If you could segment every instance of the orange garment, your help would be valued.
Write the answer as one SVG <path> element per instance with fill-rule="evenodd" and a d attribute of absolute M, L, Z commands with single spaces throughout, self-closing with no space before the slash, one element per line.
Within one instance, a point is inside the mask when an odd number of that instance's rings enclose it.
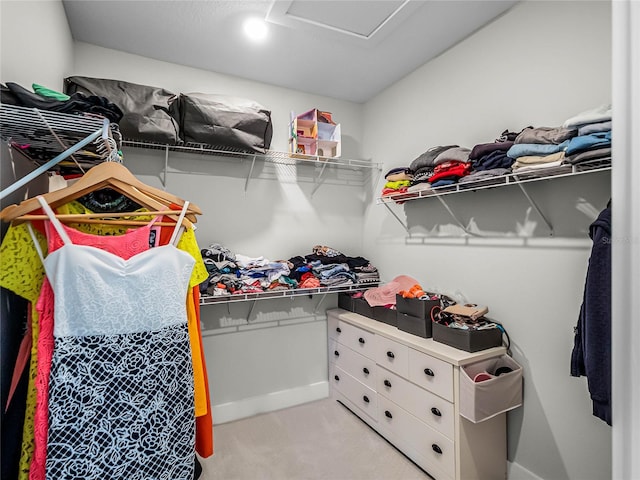
<path fill-rule="evenodd" d="M 206 458 L 214 454 L 214 447 L 213 424 L 207 371 L 203 348 L 201 348 L 202 359 L 202 363 L 204 375 L 206 398 L 207 404 L 209 407 L 206 415 L 202 416 L 196 418 L 196 450 L 202 457 Z M 202 340 L 200 322 L 200 294 L 198 286 L 193 286 L 193 294 L 195 309 L 197 320 L 196 324 L 198 329 L 200 343 Z"/>
<path fill-rule="evenodd" d="M 199 287 L 194 287 L 188 290 L 186 303 L 188 327 L 193 367 L 194 385 L 194 395 L 195 417 L 205 416 L 209 409 L 207 402 L 206 388 L 204 379 L 203 358 L 201 346 L 200 332 L 198 326 L 199 321 L 196 314 L 194 302 L 193 289 Z"/>

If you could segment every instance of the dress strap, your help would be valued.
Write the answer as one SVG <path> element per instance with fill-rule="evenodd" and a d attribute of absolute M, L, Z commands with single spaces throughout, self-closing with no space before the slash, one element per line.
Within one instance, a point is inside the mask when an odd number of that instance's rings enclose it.
<path fill-rule="evenodd" d="M 175 245 L 177 238 L 182 226 L 182 222 L 186 214 L 189 205 L 189 201 L 185 201 L 182 210 L 178 219 L 171 238 L 169 242 L 169 244 L 171 244 Z"/>
<path fill-rule="evenodd" d="M 40 194 L 37 198 L 43 209 L 49 218 L 51 222 L 62 239 L 65 244 L 72 244 L 72 243 L 58 218 L 55 215 L 55 214 L 44 198 Z"/>

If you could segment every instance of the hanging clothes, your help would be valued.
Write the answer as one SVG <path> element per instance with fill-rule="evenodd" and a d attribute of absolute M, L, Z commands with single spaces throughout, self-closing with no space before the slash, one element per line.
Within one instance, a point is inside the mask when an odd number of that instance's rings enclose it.
<path fill-rule="evenodd" d="M 185 303 L 195 259 L 175 247 L 181 222 L 176 225 L 170 244 L 143 251 L 125 260 L 112 253 L 94 247 L 73 243 L 43 198 L 38 198 L 65 245 L 48 255 L 43 262 L 55 296 L 54 348 L 49 385 L 49 427 L 47 447 L 46 478 L 123 479 L 169 478 L 176 479 L 193 479 L 195 456 L 195 420 L 193 400 L 193 377 Z"/>
<path fill-rule="evenodd" d="M 48 402 L 49 378 L 54 346 L 53 328 L 54 324 L 54 294 L 49 281 L 45 277 L 39 299 L 36 307 L 39 313 L 40 327 L 40 333 L 38 339 L 38 360 L 37 365 L 36 388 L 37 393 L 34 420 L 34 451 L 29 473 L 29 480 L 45 480 L 46 447 L 48 428 Z M 109 252 L 126 260 L 150 248 L 149 240 L 152 226 L 156 221 L 156 216 L 145 226 L 130 231 L 120 236 L 102 236 L 84 233 L 61 224 L 61 227 L 74 244 L 80 244 L 94 247 Z M 49 221 L 45 224 L 49 253 L 56 251 L 64 245 L 64 241 Z M 33 245 L 38 245 L 35 237 Z"/>
<path fill-rule="evenodd" d="M 588 388 L 593 406 L 593 414 L 611 426 L 612 421 L 611 412 L 611 208 L 609 204 L 590 226 L 589 235 L 593 242 L 586 277 L 583 299 L 575 332 L 574 345 L 571 357 L 571 376 L 587 376 Z"/>
<path fill-rule="evenodd" d="M 33 347 L 28 378 L 29 386 L 24 423 L 20 459 L 19 480 L 25 480 L 29 478 L 34 451 L 34 413 L 36 409 L 36 387 L 35 383 L 38 358 L 37 346 L 39 335 L 39 325 L 38 312 L 35 305 L 38 300 L 44 275 L 43 267 L 25 223 L 10 225 L 0 248 L 0 285 L 33 303 Z M 198 418 L 196 451 L 204 458 L 213 454 L 213 422 L 211 417 L 208 386 L 206 376 L 200 384 L 195 382 L 197 404 L 205 405 L 206 413 Z M 191 287 L 195 288 L 208 277 L 193 230 L 187 229 L 180 237 L 177 247 L 191 255 L 196 261 L 190 283 Z M 73 223 L 74 230 L 95 235 L 111 237 L 125 235 L 128 228 L 118 225 Z M 57 212 L 63 214 L 85 214 L 93 212 L 77 201 L 72 201 L 57 208 Z M 199 324 L 195 314 L 199 312 L 199 304 L 195 303 L 189 313 L 189 331 L 198 333 L 194 337 L 202 351 Z M 154 245 L 164 245 L 169 242 L 172 231 L 167 227 L 154 227 L 150 236 L 156 235 Z M 43 250 L 48 250 L 43 222 L 38 221 L 34 223 L 36 237 Z M 205 375 L 203 353 L 196 360 L 194 347 L 194 373 L 201 367 Z M 140 219 L 151 219 L 144 212 L 140 212 Z M 6 447 L 9 443 L 3 443 L 3 454 L 7 452 Z"/>

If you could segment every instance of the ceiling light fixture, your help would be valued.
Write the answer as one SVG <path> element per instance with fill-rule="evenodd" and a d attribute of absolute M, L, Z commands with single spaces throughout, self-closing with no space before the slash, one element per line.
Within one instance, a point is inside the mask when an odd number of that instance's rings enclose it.
<path fill-rule="evenodd" d="M 263 20 L 253 17 L 255 18 L 248 18 L 244 23 L 244 30 L 247 36 L 252 40 L 257 42 L 262 41 L 267 37 L 268 32 L 268 28 L 266 24 Z"/>

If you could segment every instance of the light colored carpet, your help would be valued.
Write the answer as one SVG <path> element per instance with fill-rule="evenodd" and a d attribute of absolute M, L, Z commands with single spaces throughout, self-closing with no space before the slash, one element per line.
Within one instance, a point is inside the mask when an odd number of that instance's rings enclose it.
<path fill-rule="evenodd" d="M 431 478 L 341 404 L 330 398 L 282 410 L 214 426 L 215 455 L 207 459 L 201 459 L 203 470 L 201 480 L 414 480 L 427 480 Z"/>

